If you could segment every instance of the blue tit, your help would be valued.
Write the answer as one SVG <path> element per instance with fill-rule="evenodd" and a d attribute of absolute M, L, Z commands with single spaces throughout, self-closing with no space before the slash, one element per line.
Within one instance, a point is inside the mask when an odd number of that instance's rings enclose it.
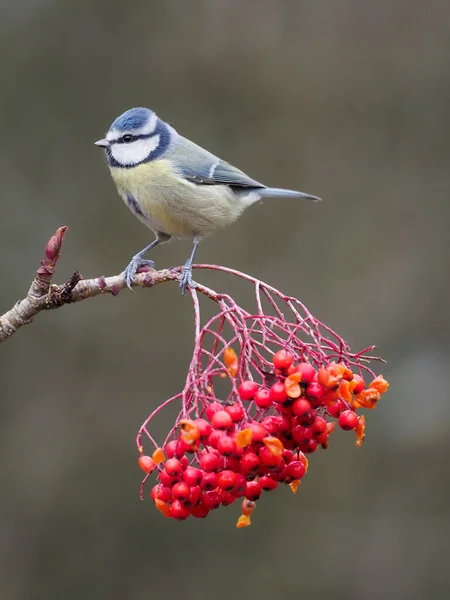
<path fill-rule="evenodd" d="M 183 268 L 180 283 L 183 294 L 188 286 L 195 285 L 192 279 L 192 264 L 199 241 L 204 237 L 226 227 L 236 220 L 246 208 L 266 197 L 286 197 L 305 198 L 316 201 L 320 198 L 298 191 L 267 187 L 211 153 L 182 136 L 172 127 L 147 108 L 138 107 L 128 110 L 115 120 L 104 138 L 94 143 L 104 149 L 112 177 L 123 200 L 137 217 L 156 234 L 156 239 L 133 257 L 125 271 L 126 282 L 129 288 L 139 267 L 143 265 L 153 266 L 153 261 L 145 260 L 144 256 L 150 249 L 173 238 L 193 239 L 193 250 Z"/>

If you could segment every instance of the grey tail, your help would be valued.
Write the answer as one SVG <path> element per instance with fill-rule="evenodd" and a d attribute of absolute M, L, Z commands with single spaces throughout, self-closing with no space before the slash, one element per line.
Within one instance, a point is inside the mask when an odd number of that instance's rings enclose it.
<path fill-rule="evenodd" d="M 257 190 L 259 195 L 262 197 L 292 197 L 303 198 L 308 199 L 315 202 L 321 201 L 321 198 L 305 193 L 293 190 L 284 189 L 280 188 L 262 188 Z"/>

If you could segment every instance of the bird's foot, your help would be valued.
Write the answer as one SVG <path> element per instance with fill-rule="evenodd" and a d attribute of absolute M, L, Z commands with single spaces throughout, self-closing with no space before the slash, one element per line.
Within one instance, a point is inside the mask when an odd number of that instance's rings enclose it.
<path fill-rule="evenodd" d="M 139 268 L 146 266 L 154 269 L 154 261 L 150 260 L 144 259 L 137 253 L 132 259 L 128 265 L 125 270 L 125 281 L 128 288 L 132 291 L 132 284 L 135 280 L 135 276 Z"/>
<path fill-rule="evenodd" d="M 180 287 L 183 295 L 184 295 L 188 287 L 192 289 L 197 286 L 196 282 L 192 278 L 192 264 L 186 263 L 183 267 L 181 274 L 180 283 Z"/>

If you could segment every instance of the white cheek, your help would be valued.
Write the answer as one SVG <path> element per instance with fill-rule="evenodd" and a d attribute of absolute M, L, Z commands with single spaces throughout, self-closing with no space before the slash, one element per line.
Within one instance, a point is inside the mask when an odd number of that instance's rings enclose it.
<path fill-rule="evenodd" d="M 158 134 L 149 138 L 143 139 L 139 139 L 129 143 L 112 144 L 110 148 L 112 156 L 119 164 L 126 165 L 130 165 L 137 164 L 145 160 L 158 146 L 160 137 Z"/>

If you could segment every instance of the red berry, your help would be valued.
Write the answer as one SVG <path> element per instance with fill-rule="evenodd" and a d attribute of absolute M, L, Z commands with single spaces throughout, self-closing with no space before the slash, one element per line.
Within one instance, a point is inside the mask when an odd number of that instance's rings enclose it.
<path fill-rule="evenodd" d="M 307 427 L 304 427 L 300 425 L 296 425 L 292 430 L 292 436 L 294 440 L 298 444 L 300 444 L 309 439 L 312 437 L 312 432 L 311 428 Z"/>
<path fill-rule="evenodd" d="M 291 478 L 295 480 L 301 479 L 305 475 L 306 471 L 305 465 L 301 461 L 297 460 L 291 462 L 286 468 L 286 475 Z"/>
<path fill-rule="evenodd" d="M 307 399 L 303 398 L 298 398 L 293 402 L 292 407 L 292 412 L 297 416 L 302 417 L 311 414 L 311 404 Z"/>
<path fill-rule="evenodd" d="M 261 496 L 262 490 L 261 485 L 256 481 L 248 481 L 246 487 L 246 491 L 245 495 L 246 499 L 253 501 L 256 501 Z"/>
<path fill-rule="evenodd" d="M 269 468 L 274 468 L 280 465 L 282 461 L 282 457 L 274 454 L 264 445 L 259 451 L 259 457 L 261 464 Z"/>
<path fill-rule="evenodd" d="M 172 489 L 172 494 L 174 498 L 181 500 L 185 500 L 189 498 L 191 491 L 191 489 L 189 485 L 185 482 L 179 482 L 175 484 L 174 485 Z"/>
<path fill-rule="evenodd" d="M 314 422 L 311 427 L 312 433 L 314 437 L 317 437 L 321 435 L 325 432 L 327 432 L 327 424 L 326 420 L 321 417 L 317 416 Z"/>
<path fill-rule="evenodd" d="M 270 476 L 273 480 L 278 481 L 276 482 L 285 481 L 287 478 L 287 466 L 283 463 L 285 462 L 281 462 L 279 466 L 275 469 L 271 471 Z"/>
<path fill-rule="evenodd" d="M 184 504 L 189 507 L 194 506 L 199 503 L 202 498 L 203 494 L 202 490 L 199 485 L 194 487 L 191 487 L 190 492 L 190 494 L 188 498 L 184 500 Z"/>
<path fill-rule="evenodd" d="M 219 458 L 217 454 L 213 452 L 203 452 L 200 456 L 199 463 L 200 469 L 207 473 L 215 471 L 219 465 Z"/>
<path fill-rule="evenodd" d="M 315 410 L 311 410 L 306 414 L 302 416 L 297 417 L 297 420 L 296 418 L 298 424 L 304 427 L 310 427 L 315 422 L 316 414 Z"/>
<path fill-rule="evenodd" d="M 265 388 L 260 388 L 255 395 L 254 399 L 255 403 L 259 408 L 264 408 L 262 409 L 268 408 L 272 405 L 272 401 L 269 390 Z"/>
<path fill-rule="evenodd" d="M 243 408 L 240 404 L 234 403 L 236 404 L 228 405 L 225 409 L 225 410 L 230 416 L 231 417 L 233 422 L 241 422 L 245 415 L 245 412 Z"/>
<path fill-rule="evenodd" d="M 200 503 L 190 508 L 190 514 L 196 518 L 205 518 L 209 512 L 209 510 L 203 502 L 200 502 Z"/>
<path fill-rule="evenodd" d="M 292 414 L 283 414 L 278 417 L 278 424 L 279 422 L 278 429 L 278 434 L 285 435 L 290 434 L 292 430 Z"/>
<path fill-rule="evenodd" d="M 278 486 L 278 482 L 272 479 L 271 477 L 267 476 L 263 476 L 259 478 L 258 482 L 262 489 L 268 491 L 273 490 Z"/>
<path fill-rule="evenodd" d="M 312 453 L 316 451 L 318 446 L 318 442 L 316 438 L 311 438 L 306 440 L 305 440 L 300 444 L 298 446 L 299 450 L 303 452 L 304 454 L 308 454 Z"/>
<path fill-rule="evenodd" d="M 230 470 L 236 473 L 240 472 L 241 467 L 240 462 L 241 461 L 237 459 L 232 456 L 227 456 L 224 461 L 224 469 L 226 466 L 226 469 Z"/>
<path fill-rule="evenodd" d="M 226 492 L 223 490 L 219 490 L 219 492 L 221 499 L 221 504 L 224 506 L 228 506 L 232 504 L 236 501 L 237 497 L 233 494 L 228 492 Z"/>
<path fill-rule="evenodd" d="M 212 447 L 213 448 L 217 448 L 217 446 L 219 439 L 225 436 L 226 436 L 226 432 L 222 430 L 213 430 L 209 436 L 207 441 L 208 445 Z"/>
<path fill-rule="evenodd" d="M 273 359 L 273 363 L 275 368 L 281 371 L 286 371 L 292 364 L 294 360 L 293 355 L 289 351 L 285 350 L 280 350 L 274 355 Z"/>
<path fill-rule="evenodd" d="M 232 492 L 236 497 L 240 497 L 244 495 L 245 494 L 246 486 L 246 479 L 243 474 L 237 473 L 236 474 L 235 485 L 232 491 Z"/>
<path fill-rule="evenodd" d="M 146 473 L 152 473 L 156 466 L 155 462 L 153 460 L 150 456 L 141 455 L 138 460 L 138 463 L 142 470 Z"/>
<path fill-rule="evenodd" d="M 221 410 L 216 412 L 212 415 L 211 422 L 212 427 L 217 430 L 226 430 L 230 428 L 232 424 L 232 418 L 225 410 Z"/>
<path fill-rule="evenodd" d="M 179 458 L 183 457 L 185 453 L 193 453 L 194 451 L 194 445 L 190 445 L 186 443 L 183 439 L 180 438 L 177 443 L 177 445 L 175 455 L 178 459 Z"/>
<path fill-rule="evenodd" d="M 171 503 L 170 510 L 170 517 L 179 520 L 184 520 L 188 518 L 190 513 L 189 511 L 180 500 L 175 500 Z"/>
<path fill-rule="evenodd" d="M 183 480 L 190 486 L 198 486 L 202 479 L 203 474 L 201 470 L 192 466 L 188 466 L 183 474 Z"/>
<path fill-rule="evenodd" d="M 259 385 L 255 382 L 250 380 L 242 381 L 238 388 L 238 392 L 240 397 L 243 401 L 252 401 L 255 395 L 259 389 Z"/>
<path fill-rule="evenodd" d="M 161 484 L 166 487 L 168 488 L 172 488 L 172 487 L 178 480 L 178 478 L 171 477 L 165 470 L 162 470 L 159 474 L 158 478 Z"/>
<path fill-rule="evenodd" d="M 353 382 L 356 384 L 353 390 L 353 394 L 357 394 L 361 392 L 365 389 L 365 383 L 363 378 L 359 375 L 355 374 L 353 378 Z"/>
<path fill-rule="evenodd" d="M 173 440 L 169 442 L 168 442 L 165 447 L 165 451 L 166 455 L 169 459 L 174 457 L 181 458 L 181 456 L 176 456 L 177 444 L 178 446 L 178 440 Z"/>
<path fill-rule="evenodd" d="M 351 430 L 355 429 L 355 428 L 358 423 L 359 416 L 352 410 L 346 410 L 340 414 L 338 422 L 340 427 L 344 430 Z"/>
<path fill-rule="evenodd" d="M 279 436 L 279 438 L 283 445 L 285 449 L 289 451 L 293 450 L 296 446 L 296 442 L 292 439 L 292 434 L 288 434 L 290 435 Z M 282 455 L 284 459 L 284 452 Z M 289 463 L 289 460 L 285 461 Z"/>
<path fill-rule="evenodd" d="M 237 447 L 236 442 L 233 438 L 227 435 L 223 435 L 218 441 L 216 447 L 219 453 L 225 456 L 231 456 L 235 452 Z"/>
<path fill-rule="evenodd" d="M 279 416 L 270 416 L 263 420 L 262 423 L 265 427 L 267 432 L 277 436 L 291 433 L 292 427 L 292 415 L 283 414 Z"/>
<path fill-rule="evenodd" d="M 155 485 L 152 489 L 151 493 L 151 497 L 153 500 L 158 499 L 165 503 L 171 502 L 172 498 L 172 493 L 170 489 L 165 487 L 160 483 Z"/>
<path fill-rule="evenodd" d="M 346 410 L 345 404 L 339 399 L 333 404 L 329 404 L 331 405 L 327 406 L 327 411 L 329 415 L 335 418 L 338 418 L 342 412 Z"/>
<path fill-rule="evenodd" d="M 327 443 L 328 437 L 329 435 L 327 430 L 319 435 L 316 435 L 314 439 L 318 442 L 316 443 L 323 445 Z"/>
<path fill-rule="evenodd" d="M 261 442 L 263 438 L 267 436 L 267 432 L 263 425 L 254 421 L 254 422 L 250 423 L 249 427 L 252 431 L 252 443 L 254 443 Z"/>
<path fill-rule="evenodd" d="M 217 480 L 218 478 L 216 473 L 204 473 L 200 484 L 201 489 L 207 491 L 214 490 L 217 486 Z"/>
<path fill-rule="evenodd" d="M 241 472 L 244 476 L 248 476 L 256 473 L 260 465 L 260 461 L 257 455 L 253 452 L 249 452 L 241 457 L 240 464 Z"/>
<path fill-rule="evenodd" d="M 288 399 L 283 383 L 279 382 L 273 384 L 270 390 L 270 397 L 273 402 L 281 404 L 287 401 Z"/>
<path fill-rule="evenodd" d="M 165 463 L 165 470 L 169 476 L 175 478 L 179 478 L 181 475 L 183 470 L 181 461 L 179 459 L 175 458 L 170 458 L 172 459 L 167 459 Z"/>
<path fill-rule="evenodd" d="M 281 418 L 279 416 L 271 415 L 263 419 L 261 423 L 264 427 L 267 432 L 267 433 L 272 435 L 278 433 L 280 429 Z"/>
<path fill-rule="evenodd" d="M 224 470 L 218 475 L 217 482 L 217 486 L 223 490 L 227 492 L 231 492 L 235 486 L 236 480 L 236 475 L 233 471 L 229 470 Z"/>
<path fill-rule="evenodd" d="M 322 386 L 317 382 L 313 381 L 306 389 L 306 395 L 310 400 L 312 406 L 317 407 L 321 404 L 324 393 Z"/>
<path fill-rule="evenodd" d="M 293 454 L 291 450 L 285 448 L 282 453 L 282 457 L 285 463 L 288 464 L 293 460 Z"/>
<path fill-rule="evenodd" d="M 210 423 L 209 423 L 204 419 L 197 419 L 196 418 L 195 423 L 199 430 L 200 434 L 200 441 L 205 441 L 208 437 L 210 434 L 212 430 Z"/>
<path fill-rule="evenodd" d="M 312 383 L 315 376 L 316 372 L 313 366 L 306 362 L 302 362 L 297 365 L 297 371 L 301 373 L 302 375 L 301 379 L 301 383 L 308 385 Z"/>
<path fill-rule="evenodd" d="M 210 403 L 206 409 L 206 415 L 208 420 L 211 421 L 211 419 L 214 413 L 218 411 L 223 410 L 223 408 L 222 404 L 216 401 L 215 401 L 211 403 Z M 197 426 L 198 424 L 198 419 L 196 422 Z"/>
<path fill-rule="evenodd" d="M 232 454 L 232 456 L 234 459 L 238 459 L 242 456 L 244 452 L 244 448 L 239 447 L 237 444 L 238 443 L 235 443 L 235 449 Z M 236 437 L 234 435 L 230 437 L 236 442 Z M 228 457 L 227 460 L 230 460 Z"/>
<path fill-rule="evenodd" d="M 214 491 L 206 491 L 203 495 L 203 503 L 208 509 L 209 510 L 213 510 L 218 508 L 221 504 L 222 500 L 221 496 L 218 492 Z"/>

